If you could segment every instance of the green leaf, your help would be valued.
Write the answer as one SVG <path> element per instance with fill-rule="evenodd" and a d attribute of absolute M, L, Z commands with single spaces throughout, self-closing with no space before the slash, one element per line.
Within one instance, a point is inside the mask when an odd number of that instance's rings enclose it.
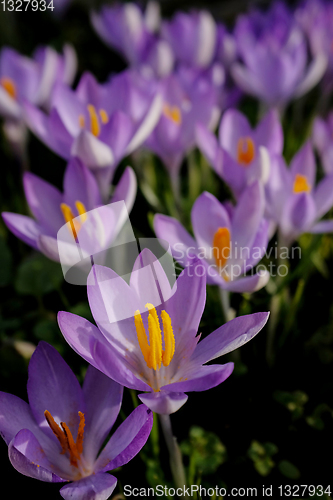
<path fill-rule="evenodd" d="M 300 475 L 301 475 L 300 472 L 297 467 L 293 465 L 293 464 L 286 460 L 283 460 L 279 462 L 278 467 L 281 473 L 286 477 L 290 479 L 299 479 Z"/>
<path fill-rule="evenodd" d="M 227 453 L 226 448 L 220 440 L 218 436 L 212 432 L 206 431 L 200 427 L 196 426 L 191 426 L 189 433 L 189 440 L 183 441 L 180 446 L 181 450 L 183 454 L 189 456 L 191 461 L 200 474 L 205 475 L 214 473 L 220 465 L 226 461 L 227 457 Z"/>
<path fill-rule="evenodd" d="M 0 287 L 7 286 L 10 282 L 12 278 L 12 257 L 9 249 L 4 239 L 0 236 Z"/>
<path fill-rule="evenodd" d="M 58 288 L 64 280 L 60 264 L 50 260 L 41 254 L 34 254 L 34 255 L 20 264 L 15 282 L 16 291 L 21 294 L 30 295 L 41 296 Z"/>
<path fill-rule="evenodd" d="M 299 418 L 303 415 L 304 407 L 308 400 L 307 394 L 301 391 L 288 392 L 286 391 L 275 391 L 273 395 L 276 401 L 277 401 L 288 409 L 292 413 L 293 421 Z"/>
<path fill-rule="evenodd" d="M 273 443 L 269 442 L 263 443 L 263 444 L 255 440 L 253 440 L 248 451 L 248 455 L 253 462 L 255 468 L 259 474 L 263 476 L 267 476 L 271 471 L 274 468 L 275 464 L 271 457 L 278 452 L 277 446 Z"/>

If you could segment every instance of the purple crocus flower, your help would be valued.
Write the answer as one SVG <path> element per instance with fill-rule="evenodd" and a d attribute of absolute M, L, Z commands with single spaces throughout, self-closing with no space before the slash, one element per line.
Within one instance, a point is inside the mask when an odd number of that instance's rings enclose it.
<path fill-rule="evenodd" d="M 92 74 L 84 73 L 75 91 L 63 85 L 58 85 L 53 94 L 52 106 L 49 116 L 30 104 L 26 104 L 26 117 L 28 125 L 35 134 L 51 149 L 62 157 L 67 160 L 72 156 L 78 157 L 91 169 L 95 172 L 102 190 L 109 185 L 114 171 L 120 160 L 140 146 L 151 132 L 160 117 L 162 102 L 154 83 L 129 70 L 113 77 L 109 83 L 102 85 L 98 84 Z"/>
<path fill-rule="evenodd" d="M 269 175 L 269 155 L 281 155 L 283 147 L 283 131 L 277 113 L 271 109 L 253 130 L 247 119 L 239 110 L 229 109 L 223 114 L 220 124 L 218 138 L 202 124 L 197 125 L 196 134 L 198 146 L 216 172 L 231 188 L 237 199 L 247 186 L 257 179 L 267 182 Z"/>
<path fill-rule="evenodd" d="M 34 218 L 28 216 L 6 212 L 2 213 L 3 220 L 12 232 L 30 246 L 40 251 L 52 260 L 59 261 L 57 234 L 60 228 L 69 223 L 75 226 L 73 230 L 63 231 L 66 239 L 63 243 L 68 253 L 68 261 L 75 261 L 77 256 L 76 241 L 78 235 L 81 242 L 85 242 L 83 249 L 92 254 L 105 249 L 110 241 L 115 240 L 115 228 L 119 226 L 112 216 L 112 210 L 107 207 L 102 207 L 97 215 L 101 219 L 95 224 L 88 220 L 86 212 L 93 210 L 102 205 L 102 199 L 95 178 L 87 167 L 79 159 L 75 158 L 68 163 L 64 177 L 64 192 L 62 193 L 52 185 L 32 173 L 26 172 L 23 179 L 24 189 L 27 202 Z M 115 190 L 111 202 L 124 200 L 128 211 L 132 208 L 136 194 L 136 178 L 132 169 L 127 167 Z"/>
<path fill-rule="evenodd" d="M 59 492 L 64 499 L 88 500 L 107 500 L 116 486 L 117 479 L 107 472 L 127 463 L 139 452 L 146 442 L 152 427 L 152 412 L 144 405 L 139 405 L 117 429 L 99 454 L 101 448 L 115 422 L 121 407 L 123 388 L 90 365 L 87 370 L 82 389 L 73 372 L 60 355 L 52 346 L 42 341 L 38 345 L 29 363 L 29 376 L 27 388 L 29 404 L 17 397 L 0 391 L 0 434 L 8 445 L 9 458 L 14 468 L 24 475 L 46 482 L 67 482 Z"/>
<path fill-rule="evenodd" d="M 174 55 L 169 44 L 154 32 L 158 30 L 160 23 L 160 18 L 158 4 L 150 1 L 144 14 L 136 4 L 130 2 L 123 4 L 118 4 L 111 6 L 103 6 L 99 13 L 94 12 L 91 17 L 93 26 L 100 37 L 107 45 L 121 53 L 131 67 L 139 70 L 148 76 L 164 77 L 171 73 L 174 65 Z"/>
<path fill-rule="evenodd" d="M 90 363 L 111 378 L 127 387 L 145 392 L 137 397 L 156 413 L 170 414 L 178 410 L 187 401 L 187 391 L 205 391 L 223 382 L 233 371 L 233 363 L 206 366 L 205 363 L 233 350 L 247 342 L 262 329 L 268 319 L 268 313 L 260 313 L 239 317 L 222 326 L 199 342 L 200 335 L 196 336 L 206 300 L 206 279 L 202 272 L 200 260 L 196 260 L 182 272 L 172 289 L 160 262 L 147 250 L 143 250 L 136 261 L 128 284 L 113 271 L 107 267 L 94 266 L 88 279 L 88 299 L 97 327 L 79 316 L 65 312 L 58 313 L 59 326 L 65 338 L 74 350 Z M 155 300 L 159 290 L 162 300 Z"/>
<path fill-rule="evenodd" d="M 205 192 L 198 197 L 192 208 L 191 217 L 194 238 L 189 234 L 177 219 L 160 214 L 155 215 L 154 222 L 154 227 L 156 235 L 169 243 L 171 248 L 174 259 L 184 267 L 188 266 L 194 257 L 201 257 L 208 284 L 217 285 L 223 289 L 233 292 L 253 292 L 265 286 L 269 278 L 268 271 L 253 274 L 253 268 L 264 256 L 268 242 L 268 222 L 263 220 L 264 206 L 263 189 L 257 180 L 243 192 L 236 207 L 230 207 L 219 202 L 212 194 Z M 252 271 L 252 275 L 244 276 L 247 271 Z"/>
<path fill-rule="evenodd" d="M 304 94 L 317 84 L 324 74 L 327 64 L 327 59 L 325 55 L 320 53 L 313 57 L 309 64 L 307 60 L 307 49 L 306 40 L 293 15 L 283 3 L 275 1 L 267 12 L 253 11 L 249 14 L 239 16 L 234 31 L 238 49 L 242 62 L 233 64 L 231 68 L 232 75 L 236 83 L 243 91 L 260 99 L 265 102 L 267 106 L 282 108 L 291 100 Z"/>
<path fill-rule="evenodd" d="M 320 221 L 321 217 L 326 214 L 333 204 L 333 174 L 327 175 L 316 185 L 316 164 L 314 154 L 310 143 L 308 140 L 293 158 L 288 169 L 282 157 L 275 157 L 271 163 L 271 174 L 266 187 L 266 203 L 267 215 L 276 224 L 285 245 L 289 245 L 302 234 L 306 232 L 315 233 L 333 232 L 333 220 Z"/>
<path fill-rule="evenodd" d="M 329 174 L 333 172 L 333 112 L 328 114 L 326 119 L 317 116 L 314 121 L 313 125 L 312 136 L 312 141 L 320 156 L 323 168 L 326 174 Z"/>
<path fill-rule="evenodd" d="M 70 45 L 65 45 L 63 55 L 59 55 L 55 50 L 50 47 L 41 47 L 36 50 L 32 59 L 21 55 L 13 49 L 6 47 L 2 49 L 0 56 L 0 115 L 7 119 L 16 121 L 22 119 L 22 106 L 25 100 L 37 106 L 47 106 L 49 102 L 52 91 L 56 82 L 62 82 L 70 85 L 75 77 L 77 64 L 75 52 Z"/>
<path fill-rule="evenodd" d="M 327 70 L 323 78 L 324 89 L 328 92 L 332 90 L 333 59 L 332 42 L 333 18 L 333 6 L 330 1 L 312 0 L 305 0 L 297 9 L 295 13 L 296 18 L 308 39 L 311 53 L 315 57 L 319 54 L 323 54 L 327 57 L 328 63 Z"/>
<path fill-rule="evenodd" d="M 199 68 L 203 69 L 209 67 L 212 63 L 215 54 L 217 41 L 217 26 L 211 14 L 208 11 L 203 10 L 187 13 L 179 12 L 175 14 L 172 20 L 168 21 L 163 21 L 161 29 L 161 36 L 170 44 L 175 55 L 178 63 L 189 66 L 193 68 Z"/>
<path fill-rule="evenodd" d="M 162 114 L 158 123 L 146 141 L 146 146 L 159 156 L 167 168 L 172 179 L 177 179 L 180 166 L 185 155 L 195 144 L 195 126 L 197 122 L 201 122 L 209 128 L 213 128 L 219 116 L 219 110 L 217 100 L 217 92 L 212 81 L 201 72 L 191 68 L 182 67 L 163 81 L 163 94 L 164 102 Z"/>

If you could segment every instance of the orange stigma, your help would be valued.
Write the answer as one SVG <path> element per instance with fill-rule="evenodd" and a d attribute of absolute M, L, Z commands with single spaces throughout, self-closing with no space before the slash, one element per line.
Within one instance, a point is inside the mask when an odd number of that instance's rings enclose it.
<path fill-rule="evenodd" d="M 87 219 L 86 209 L 83 203 L 79 201 L 75 201 L 75 206 L 79 216 L 79 221 L 73 213 L 71 207 L 65 203 L 61 203 L 60 208 L 66 223 L 69 223 L 71 231 L 73 234 L 75 239 L 77 239 L 77 235 L 83 224 Z"/>
<path fill-rule="evenodd" d="M 254 159 L 255 153 L 255 147 L 253 142 L 251 138 L 247 137 L 242 137 L 238 140 L 237 147 L 237 162 L 244 166 L 248 166 L 252 161 Z"/>
<path fill-rule="evenodd" d="M 301 193 L 305 192 L 309 193 L 311 191 L 311 187 L 308 181 L 306 176 L 300 174 L 296 174 L 293 186 L 293 193 Z"/>
<path fill-rule="evenodd" d="M 70 462 L 73 466 L 77 467 L 80 460 L 83 449 L 83 440 L 84 434 L 85 418 L 83 413 L 79 411 L 78 414 L 80 419 L 76 441 L 75 442 L 71 432 L 69 428 L 65 422 L 61 422 L 59 426 L 55 421 L 51 414 L 48 410 L 45 410 L 44 414 L 47 422 L 53 432 L 57 438 L 62 448 L 61 454 L 69 453 Z"/>
<path fill-rule="evenodd" d="M 167 104 L 166 103 L 163 107 L 163 112 L 166 117 L 175 123 L 175 124 L 180 125 L 182 120 L 181 112 L 178 106 L 170 106 Z"/>
<path fill-rule="evenodd" d="M 2 77 L 0 80 L 0 84 L 4 89 L 10 96 L 11 98 L 16 99 L 17 97 L 17 91 L 16 86 L 14 82 L 11 78 L 6 77 Z"/>
<path fill-rule="evenodd" d="M 230 255 L 231 245 L 231 241 L 230 232 L 227 227 L 221 227 L 214 233 L 213 244 L 213 254 L 215 261 L 220 273 L 222 273 Z M 225 272 L 223 276 L 226 281 L 228 281 L 228 278 Z"/>
<path fill-rule="evenodd" d="M 92 134 L 96 137 L 98 137 L 100 133 L 101 129 L 101 125 L 107 124 L 109 120 L 108 113 L 104 109 L 100 109 L 97 113 L 95 106 L 91 104 L 87 104 L 87 109 L 89 117 L 88 116 L 89 129 Z M 84 129 L 86 125 L 86 117 L 81 113 L 78 118 L 79 126 Z"/>

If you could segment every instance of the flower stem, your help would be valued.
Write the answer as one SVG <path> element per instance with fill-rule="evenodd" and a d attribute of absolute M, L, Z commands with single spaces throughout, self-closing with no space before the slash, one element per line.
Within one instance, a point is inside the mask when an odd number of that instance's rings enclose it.
<path fill-rule="evenodd" d="M 159 414 L 159 417 L 162 429 L 169 453 L 170 465 L 171 470 L 175 485 L 178 488 L 183 488 L 186 484 L 186 479 L 184 467 L 183 465 L 181 452 L 176 439 L 173 435 L 172 430 L 170 415 Z"/>
<path fill-rule="evenodd" d="M 219 291 L 221 303 L 222 308 L 225 320 L 225 322 L 227 322 L 235 318 L 235 311 L 234 309 L 230 307 L 230 295 L 228 290 L 223 289 L 219 286 Z"/>

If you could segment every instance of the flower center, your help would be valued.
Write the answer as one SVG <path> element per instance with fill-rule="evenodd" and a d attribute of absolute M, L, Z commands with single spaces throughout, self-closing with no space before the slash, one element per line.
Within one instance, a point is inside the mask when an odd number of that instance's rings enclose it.
<path fill-rule="evenodd" d="M 94 105 L 88 103 L 87 107 L 89 118 L 89 129 L 92 134 L 96 137 L 98 137 L 100 133 L 101 127 L 101 123 L 104 124 L 108 123 L 109 119 L 107 112 L 103 109 L 100 109 L 98 113 Z M 79 118 L 79 124 L 81 128 L 84 128 L 86 124 L 86 120 L 84 115 L 80 113 Z"/>
<path fill-rule="evenodd" d="M 175 124 L 180 125 L 182 121 L 181 111 L 180 111 L 179 107 L 175 106 L 171 106 L 167 104 L 164 104 L 163 109 L 163 114 L 169 119 L 175 123 Z"/>
<path fill-rule="evenodd" d="M 237 145 L 237 162 L 244 166 L 248 166 L 252 161 L 254 159 L 255 153 L 255 147 L 254 143 L 251 138 L 247 137 L 242 137 L 238 140 Z"/>
<path fill-rule="evenodd" d="M 220 273 L 221 273 L 226 281 L 228 281 L 228 277 L 224 270 L 226 264 L 230 255 L 231 245 L 231 241 L 230 232 L 227 227 L 221 227 L 214 233 L 213 244 L 213 254 L 215 261 Z"/>
<path fill-rule="evenodd" d="M 166 311 L 162 310 L 160 313 L 163 327 L 164 351 L 162 345 L 162 332 L 160 326 L 159 319 L 155 307 L 148 302 L 145 307 L 149 309 L 148 320 L 149 343 L 139 310 L 135 311 L 134 319 L 139 345 L 145 361 L 148 367 L 156 371 L 156 370 L 160 369 L 162 362 L 165 367 L 169 365 L 174 355 L 175 349 L 175 340 L 170 317 Z"/>
<path fill-rule="evenodd" d="M 75 441 L 69 428 L 65 422 L 61 422 L 59 426 L 55 421 L 51 414 L 48 410 L 45 410 L 44 414 L 47 422 L 53 432 L 57 438 L 62 448 L 61 454 L 69 453 L 70 462 L 73 466 L 77 467 L 81 459 L 81 455 L 83 451 L 83 442 L 84 434 L 85 418 L 83 413 L 79 411 L 78 414 L 80 419 L 79 424 L 76 440 Z"/>
<path fill-rule="evenodd" d="M 80 220 L 77 219 L 75 215 L 74 215 L 70 206 L 64 203 L 61 203 L 60 208 L 64 217 L 66 223 L 69 223 L 71 231 L 73 234 L 75 239 L 77 239 L 77 234 L 81 228 L 83 223 L 87 220 L 87 216 L 86 211 L 87 211 L 83 203 L 79 201 L 76 201 L 75 204 Z"/>
<path fill-rule="evenodd" d="M 293 193 L 299 193 L 308 192 L 308 194 L 311 190 L 311 185 L 309 184 L 306 176 L 300 174 L 296 174 L 293 186 Z"/>
<path fill-rule="evenodd" d="M 0 86 L 4 88 L 5 91 L 9 94 L 11 98 L 16 99 L 17 97 L 17 91 L 16 86 L 14 82 L 11 78 L 6 77 L 2 77 L 0 80 Z"/>

